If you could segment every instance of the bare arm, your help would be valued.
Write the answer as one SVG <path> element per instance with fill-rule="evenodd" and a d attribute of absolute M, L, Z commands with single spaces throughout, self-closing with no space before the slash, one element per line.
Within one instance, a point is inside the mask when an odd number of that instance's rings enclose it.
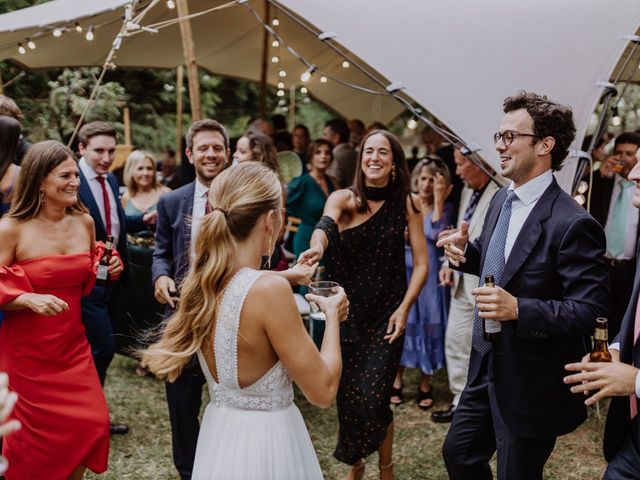
<path fill-rule="evenodd" d="M 404 330 L 409 312 L 411 307 L 417 298 L 426 281 L 429 266 L 422 221 L 422 213 L 414 210 L 409 196 L 407 199 L 407 208 L 409 239 L 411 245 L 413 260 L 413 270 L 407 290 L 399 307 L 391 316 L 388 323 L 386 339 L 391 343 L 401 335 Z M 417 200 L 414 196 L 414 203 L 418 205 Z"/>
<path fill-rule="evenodd" d="M 267 336 L 274 350 L 288 372 L 310 402 L 326 409 L 336 397 L 342 366 L 339 338 L 339 321 L 342 316 L 346 316 L 346 297 L 343 290 L 340 294 L 320 301 L 328 300 L 324 303 L 326 319 L 325 333 L 322 346 L 319 353 L 303 326 L 289 286 L 282 278 L 271 275 L 265 275 L 256 282 L 250 294 L 251 298 L 245 303 L 262 319 Z"/>

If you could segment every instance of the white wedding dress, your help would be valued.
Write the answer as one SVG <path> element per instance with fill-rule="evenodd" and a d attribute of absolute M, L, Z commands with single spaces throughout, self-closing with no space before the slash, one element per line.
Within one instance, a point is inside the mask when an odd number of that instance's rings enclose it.
<path fill-rule="evenodd" d="M 200 364 L 207 379 L 211 401 L 206 407 L 198 439 L 192 480 L 289 480 L 323 479 L 322 473 L 309 435 L 300 412 L 293 402 L 292 380 L 279 361 L 256 382 L 244 388 L 239 387 L 238 374 L 237 343 L 241 309 L 250 288 L 262 272 L 243 267 L 232 279 L 224 292 L 217 316 L 214 340 L 214 353 L 219 383 L 214 380 L 200 351 L 198 355 Z"/>

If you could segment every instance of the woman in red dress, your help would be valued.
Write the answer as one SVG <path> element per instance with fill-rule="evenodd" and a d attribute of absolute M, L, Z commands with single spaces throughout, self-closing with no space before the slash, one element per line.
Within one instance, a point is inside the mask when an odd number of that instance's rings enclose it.
<path fill-rule="evenodd" d="M 109 441 L 109 422 L 107 404 L 102 390 L 81 319 L 80 298 L 91 291 L 95 277 L 94 270 L 96 254 L 93 220 L 78 200 L 79 176 L 77 162 L 69 149 L 53 140 L 33 145 L 24 159 L 15 190 L 14 202 L 8 215 L 0 221 L 0 307 L 5 313 L 4 323 L 0 329 L 0 369 L 9 373 L 10 387 L 20 395 L 13 416 L 22 423 L 24 428 L 4 440 L 3 453 L 10 462 L 5 480 L 52 480 L 81 479 L 86 467 L 100 474 L 107 469 Z M 122 268 L 118 258 L 113 257 L 110 269 L 117 276 Z"/>

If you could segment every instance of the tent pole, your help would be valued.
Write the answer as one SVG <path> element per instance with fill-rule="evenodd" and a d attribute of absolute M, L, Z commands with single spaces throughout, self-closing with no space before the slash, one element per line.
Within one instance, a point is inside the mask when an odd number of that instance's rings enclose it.
<path fill-rule="evenodd" d="M 177 67 L 176 92 L 176 152 L 178 153 L 176 156 L 176 165 L 180 165 L 182 158 L 182 154 L 181 150 L 182 146 L 183 126 L 183 95 L 182 91 L 184 83 L 184 68 L 182 64 Z"/>
<path fill-rule="evenodd" d="M 289 131 L 292 132 L 296 123 L 296 89 L 295 85 L 291 85 L 289 91 L 290 96 L 289 101 Z"/>
<path fill-rule="evenodd" d="M 186 18 L 189 14 L 187 0 L 176 0 L 178 16 L 181 18 L 179 23 L 183 48 L 183 54 L 187 64 L 189 91 L 192 117 L 192 121 L 196 121 L 202 119 L 202 114 L 200 100 L 200 93 L 198 71 L 198 66 L 196 61 L 194 44 L 190 20 Z"/>
<path fill-rule="evenodd" d="M 259 110 L 261 118 L 266 118 L 266 106 L 267 84 L 268 61 L 269 51 L 269 32 L 264 28 L 263 37 L 262 62 L 261 69 L 260 97 L 259 98 Z M 269 22 L 270 16 L 270 4 L 269 0 L 264 0 L 265 8 L 265 18 L 267 22 Z"/>
<path fill-rule="evenodd" d="M 131 130 L 130 111 L 129 107 L 125 106 L 123 110 L 123 119 L 124 127 L 125 145 L 132 145 L 131 136 Z"/>

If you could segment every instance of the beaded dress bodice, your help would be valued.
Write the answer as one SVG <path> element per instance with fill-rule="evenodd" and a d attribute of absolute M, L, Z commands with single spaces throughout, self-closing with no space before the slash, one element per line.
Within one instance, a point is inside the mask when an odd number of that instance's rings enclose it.
<path fill-rule="evenodd" d="M 245 268 L 236 273 L 225 289 L 217 314 L 214 341 L 214 353 L 219 382 L 215 381 L 208 368 L 202 352 L 198 352 L 199 361 L 208 383 L 211 403 L 239 409 L 252 410 L 280 410 L 290 405 L 293 400 L 292 381 L 280 360 L 258 380 L 249 386 L 241 388 L 238 381 L 238 334 L 241 310 L 247 295 L 252 285 L 263 272 Z"/>

